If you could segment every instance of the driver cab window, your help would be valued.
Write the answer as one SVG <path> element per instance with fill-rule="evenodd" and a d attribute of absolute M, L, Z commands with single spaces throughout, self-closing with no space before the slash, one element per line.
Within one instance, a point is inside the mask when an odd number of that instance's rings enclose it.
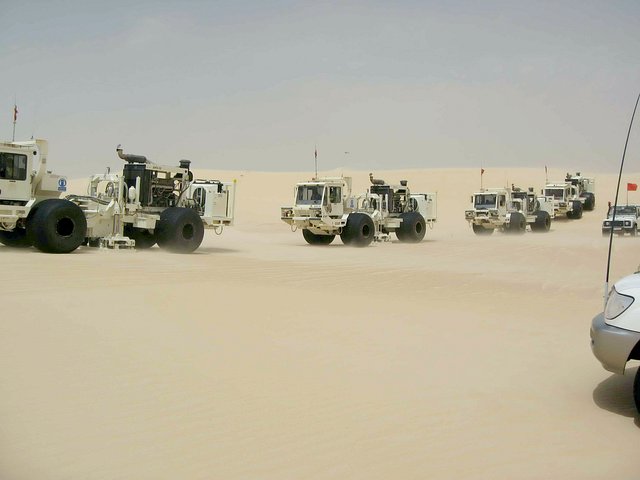
<path fill-rule="evenodd" d="M 499 205 L 500 207 L 504 207 L 505 205 L 505 198 L 504 196 L 500 196 L 499 199 Z"/>
<path fill-rule="evenodd" d="M 340 203 L 341 201 L 341 187 L 329 187 L 329 199 L 330 203 Z"/>
<path fill-rule="evenodd" d="M 27 174 L 27 159 L 26 155 L 6 153 L 0 153 L 0 179 L 17 180 L 26 180 Z"/>

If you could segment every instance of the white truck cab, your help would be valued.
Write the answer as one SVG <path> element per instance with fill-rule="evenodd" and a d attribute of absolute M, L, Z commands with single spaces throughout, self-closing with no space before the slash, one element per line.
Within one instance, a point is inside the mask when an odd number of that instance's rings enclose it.
<path fill-rule="evenodd" d="M 54 174 L 46 170 L 48 144 L 46 140 L 38 139 L 20 142 L 0 142 L 0 231 L 12 231 L 18 228 L 24 229 L 26 220 L 32 208 L 38 203 L 44 200 L 58 198 L 67 191 L 67 177 Z"/>

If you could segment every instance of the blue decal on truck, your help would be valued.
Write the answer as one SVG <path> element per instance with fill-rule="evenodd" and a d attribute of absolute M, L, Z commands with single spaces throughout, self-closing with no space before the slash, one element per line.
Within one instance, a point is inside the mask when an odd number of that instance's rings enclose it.
<path fill-rule="evenodd" d="M 64 178 L 60 178 L 58 181 L 58 191 L 66 191 L 67 184 L 67 180 Z"/>

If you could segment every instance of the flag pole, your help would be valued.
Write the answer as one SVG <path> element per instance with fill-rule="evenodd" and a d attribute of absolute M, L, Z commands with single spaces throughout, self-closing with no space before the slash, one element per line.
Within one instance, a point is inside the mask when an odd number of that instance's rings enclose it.
<path fill-rule="evenodd" d="M 317 150 L 317 146 L 316 144 L 314 152 L 315 166 L 315 175 L 314 180 L 317 180 L 318 176 L 317 158 L 318 155 Z"/>
<path fill-rule="evenodd" d="M 17 105 L 14 99 L 13 125 L 12 142 L 15 141 L 15 134 L 17 118 L 18 111 L 17 109 Z"/>

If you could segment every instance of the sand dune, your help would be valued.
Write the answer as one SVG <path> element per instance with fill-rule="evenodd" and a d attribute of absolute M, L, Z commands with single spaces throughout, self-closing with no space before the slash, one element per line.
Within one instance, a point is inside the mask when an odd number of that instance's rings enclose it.
<path fill-rule="evenodd" d="M 196 172 L 238 181 L 237 224 L 218 237 L 209 231 L 200 250 L 191 255 L 171 255 L 156 248 L 137 252 L 82 249 L 71 255 L 49 255 L 0 247 L 5 276 L 0 334 L 0 479 L 247 479 L 600 478 L 635 478 L 637 471 L 638 419 L 631 400 L 631 376 L 617 377 L 603 370 L 589 351 L 589 320 L 601 309 L 607 240 L 600 236 L 600 224 L 616 183 L 613 175 L 597 175 L 597 208 L 578 221 L 557 220 L 548 234 L 474 236 L 463 218 L 471 192 L 479 187 L 479 172 L 466 169 L 430 170 L 373 172 L 391 183 L 405 177 L 414 191 L 438 191 L 438 222 L 422 244 L 382 243 L 363 249 L 346 248 L 338 241 L 327 247 L 312 247 L 279 220 L 279 206 L 291 203 L 294 183 L 311 176 L 303 173 Z M 484 185 L 542 186 L 545 173 L 528 169 L 486 170 Z M 617 238 L 611 275 L 614 279 L 634 271 L 640 262 L 638 238 Z M 325 174 L 352 174 L 355 191 L 365 191 L 369 172 L 332 171 Z M 552 170 L 549 175 L 561 179 L 565 172 Z"/>

